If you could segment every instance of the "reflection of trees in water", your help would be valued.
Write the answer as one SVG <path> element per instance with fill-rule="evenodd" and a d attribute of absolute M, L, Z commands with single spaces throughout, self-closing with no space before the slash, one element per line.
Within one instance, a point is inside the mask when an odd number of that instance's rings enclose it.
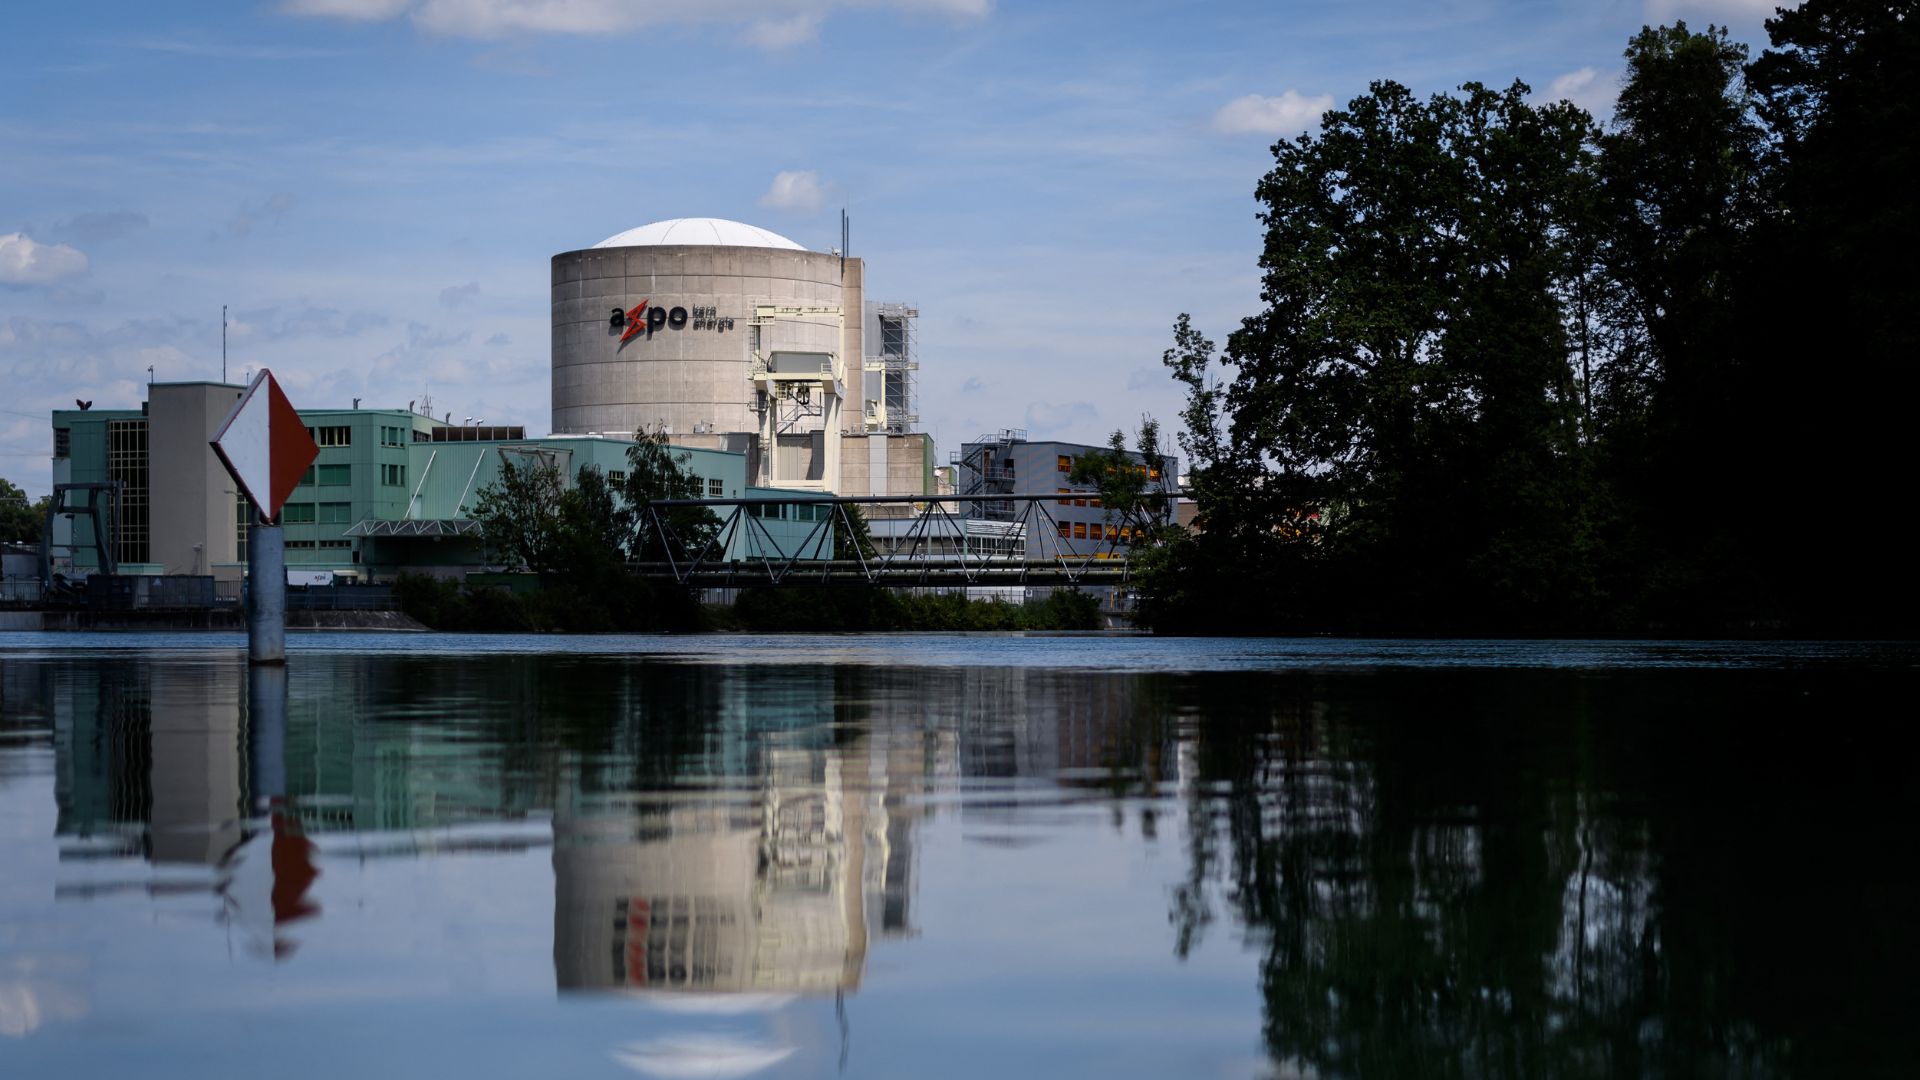
<path fill-rule="evenodd" d="M 1874 760 L 1830 745 L 1809 761 L 1798 695 L 1748 673 L 1608 677 L 1433 672 L 1196 680 L 1173 687 L 1166 708 L 1188 713 L 1189 878 L 1172 896 L 1175 949 L 1184 956 L 1223 907 L 1262 941 L 1266 1039 L 1272 1056 L 1329 1075 L 1770 1075 L 1887 1065 L 1890 1049 L 1912 1040 L 1888 1006 L 1906 969 L 1878 952 L 1896 941 L 1912 959 L 1910 917 L 1858 906 L 1853 883 L 1906 875 L 1889 869 L 1888 785 L 1844 813 L 1832 804 Z"/>

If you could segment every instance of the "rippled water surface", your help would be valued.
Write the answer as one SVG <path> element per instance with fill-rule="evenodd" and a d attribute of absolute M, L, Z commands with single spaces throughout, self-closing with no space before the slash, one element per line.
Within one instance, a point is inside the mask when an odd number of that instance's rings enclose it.
<path fill-rule="evenodd" d="M 974 635 L 525 638 L 295 634 L 286 671 L 248 672 L 237 635 L 0 635 L 0 1077 L 406 1077 L 1909 1075 L 1920 1055 L 1911 990 L 1920 941 L 1919 811 L 1906 737 L 1920 684 L 1920 649 L 1904 644 L 1276 641 Z"/>

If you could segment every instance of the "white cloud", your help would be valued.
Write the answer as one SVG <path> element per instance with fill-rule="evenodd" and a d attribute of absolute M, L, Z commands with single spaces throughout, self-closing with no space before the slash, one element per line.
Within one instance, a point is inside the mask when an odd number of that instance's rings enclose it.
<path fill-rule="evenodd" d="M 1612 113 L 1619 91 L 1620 71 L 1602 72 L 1592 67 L 1584 67 L 1554 78 L 1540 98 L 1549 102 L 1565 100 L 1584 109 L 1597 120 L 1605 120 Z"/>
<path fill-rule="evenodd" d="M 759 47 L 772 50 L 782 49 L 809 42 L 817 38 L 822 19 L 820 13 L 803 13 L 786 19 L 772 20 L 753 23 L 747 29 L 748 40 Z"/>
<path fill-rule="evenodd" d="M 288 14 L 338 18 L 357 21 L 370 21 L 391 19 L 405 11 L 413 0 L 286 0 L 281 9 Z"/>
<path fill-rule="evenodd" d="M 1228 134 L 1254 133 L 1279 136 L 1295 135 L 1317 126 L 1323 113 L 1334 107 L 1331 94 L 1308 97 L 1290 88 L 1277 97 L 1249 94 L 1226 104 L 1214 116 L 1213 125 L 1216 130 Z"/>
<path fill-rule="evenodd" d="M 805 212 L 817 211 L 824 203 L 827 191 L 820 182 L 816 171 L 781 171 L 775 177 L 766 193 L 759 198 L 758 205 L 764 208 Z"/>
<path fill-rule="evenodd" d="M 747 39 L 764 47 L 783 47 L 813 39 L 822 20 L 835 9 L 850 7 L 884 7 L 906 12 L 979 18 L 990 13 L 994 0 L 285 0 L 280 9 L 287 14 L 361 21 L 384 21 L 407 15 L 420 29 L 443 36 L 493 38 L 522 33 L 599 34 L 628 32 L 651 25 L 709 23 L 747 24 Z"/>
<path fill-rule="evenodd" d="M 1772 17 L 1779 8 L 1793 9 L 1799 7 L 1799 0 L 1646 0 L 1644 7 L 1648 19 L 1655 23 L 1665 23 L 1676 17 L 1698 14 L 1716 15 L 1724 18 L 1745 19 L 1763 19 Z"/>
<path fill-rule="evenodd" d="M 0 284 L 29 285 L 47 284 L 86 272 L 90 263 L 87 256 L 77 249 L 63 244 L 41 244 L 20 232 L 0 234 Z"/>
<path fill-rule="evenodd" d="M 480 291 L 480 287 L 477 281 L 471 281 L 465 284 L 442 289 L 439 296 L 440 305 L 447 308 L 458 308 L 468 303 L 477 297 Z"/>

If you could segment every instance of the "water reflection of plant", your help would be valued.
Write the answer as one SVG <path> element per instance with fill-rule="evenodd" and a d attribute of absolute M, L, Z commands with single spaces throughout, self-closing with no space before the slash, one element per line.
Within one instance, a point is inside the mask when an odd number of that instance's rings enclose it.
<path fill-rule="evenodd" d="M 1901 967 L 1884 961 L 1886 944 L 1913 945 L 1913 932 L 1836 884 L 1886 878 L 1878 845 L 1840 837 L 1864 824 L 1833 809 L 1836 777 L 1802 775 L 1795 764 L 1806 748 L 1785 744 L 1795 698 L 1746 683 L 1736 696 L 1678 678 L 1595 685 L 1570 676 L 1375 675 L 1360 678 L 1266 677 L 1192 684 L 1171 707 L 1189 711 L 1188 878 L 1170 898 L 1175 952 L 1186 956 L 1224 909 L 1260 942 L 1266 1042 L 1274 1059 L 1327 1076 L 1762 1075 L 1871 1073 L 1889 1065 L 1906 1029 L 1884 1002 Z M 1882 805 L 1871 802 L 1864 830 L 1886 837 Z M 1863 767 L 1856 750 L 1839 753 L 1842 777 Z M 1820 837 L 1826 850 L 1781 841 Z"/>

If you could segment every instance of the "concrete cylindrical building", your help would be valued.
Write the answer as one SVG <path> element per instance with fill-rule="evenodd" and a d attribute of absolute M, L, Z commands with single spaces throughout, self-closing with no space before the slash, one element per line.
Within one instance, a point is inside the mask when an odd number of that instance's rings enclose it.
<path fill-rule="evenodd" d="M 807 251 L 787 238 L 739 222 L 700 218 L 662 221 L 625 231 L 587 249 L 558 254 L 552 258 L 552 430 L 556 433 L 624 434 L 662 428 L 677 441 L 707 442 L 687 437 L 763 431 L 753 378 L 754 353 L 839 354 L 842 349 L 842 261 L 837 255 Z M 756 307 L 834 310 L 790 313 L 755 326 Z"/>

